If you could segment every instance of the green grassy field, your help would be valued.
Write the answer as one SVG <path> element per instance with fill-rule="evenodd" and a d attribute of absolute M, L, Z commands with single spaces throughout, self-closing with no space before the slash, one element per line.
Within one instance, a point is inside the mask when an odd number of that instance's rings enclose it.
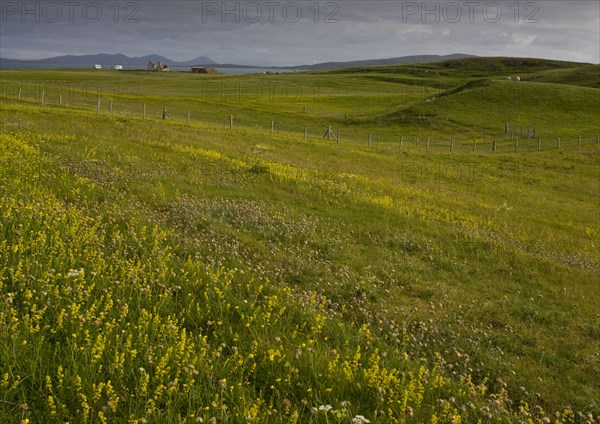
<path fill-rule="evenodd" d="M 316 73 L 235 76 L 75 70 L 1 71 L 0 168 L 0 422 L 362 422 L 360 416 L 373 422 L 597 422 L 600 411 L 599 294 L 600 93 L 597 83 L 600 67 L 562 62 L 497 58 Z M 340 141 L 322 139 L 329 125 Z M 171 118 L 160 119 L 165 106 Z"/>

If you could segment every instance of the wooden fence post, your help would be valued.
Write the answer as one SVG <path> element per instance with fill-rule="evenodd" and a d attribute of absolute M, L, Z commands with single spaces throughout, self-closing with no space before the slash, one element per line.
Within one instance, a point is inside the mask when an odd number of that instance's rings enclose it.
<path fill-rule="evenodd" d="M 473 144 L 473 152 L 477 151 L 476 150 L 477 143 L 476 143 L 477 141 L 475 137 Z"/>
<path fill-rule="evenodd" d="M 233 128 L 233 115 L 230 115 L 230 130 L 234 129 Z"/>
<path fill-rule="evenodd" d="M 22 90 L 20 86 L 19 88 L 17 100 L 18 99 L 20 102 L 21 98 L 21 94 Z"/>
<path fill-rule="evenodd" d="M 45 90 L 42 90 L 41 97 L 41 107 L 44 107 L 45 105 Z"/>
<path fill-rule="evenodd" d="M 97 102 L 97 114 L 99 114 L 100 113 L 101 99 L 102 98 L 98 97 Z"/>
<path fill-rule="evenodd" d="M 163 110 L 162 117 L 163 120 L 166 120 L 167 114 L 167 110 L 166 106 L 163 106 Z"/>
<path fill-rule="evenodd" d="M 270 135 L 273 135 L 274 129 L 274 121 L 272 120 L 271 122 Z"/>
<path fill-rule="evenodd" d="M 371 140 L 372 136 L 370 132 L 369 134 L 368 143 L 368 147 L 371 147 Z"/>
<path fill-rule="evenodd" d="M 307 141 L 307 126 L 305 126 L 304 131 L 304 141 Z"/>
<path fill-rule="evenodd" d="M 59 94 L 59 105 L 62 106 L 62 94 Z"/>
<path fill-rule="evenodd" d="M 190 110 L 188 110 L 187 113 L 187 124 L 189 127 L 190 123 Z"/>
<path fill-rule="evenodd" d="M 426 151 L 430 150 L 429 149 L 429 143 L 430 139 L 431 138 L 427 137 L 426 142 Z"/>
<path fill-rule="evenodd" d="M 496 152 L 497 147 L 496 142 L 496 140 L 493 140 L 493 144 L 492 149 L 493 152 Z"/>
<path fill-rule="evenodd" d="M 541 151 L 541 140 L 542 139 L 538 138 L 538 151 Z"/>
<path fill-rule="evenodd" d="M 113 105 L 113 101 L 111 100 L 109 104 L 109 113 L 112 113 Z"/>

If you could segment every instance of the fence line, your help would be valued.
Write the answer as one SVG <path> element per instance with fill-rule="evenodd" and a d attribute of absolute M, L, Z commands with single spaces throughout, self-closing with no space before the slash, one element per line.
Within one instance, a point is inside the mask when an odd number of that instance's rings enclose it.
<path fill-rule="evenodd" d="M 438 152 L 473 152 L 479 153 L 551 151 L 560 151 L 566 147 L 573 148 L 588 147 L 593 144 L 600 148 L 600 134 L 584 137 L 580 135 L 575 138 L 567 139 L 559 137 L 553 138 L 531 137 L 531 128 L 535 132 L 535 127 L 507 123 L 502 134 L 492 134 L 484 133 L 480 137 L 472 136 L 460 139 L 453 135 L 446 138 L 406 134 L 400 134 L 389 140 L 381 140 L 379 131 L 371 129 L 363 144 L 367 147 L 396 145 L 399 152 L 407 151 Z M 304 141 L 313 141 L 322 140 L 322 127 L 316 128 L 312 134 L 308 125 L 304 125 L 298 130 L 282 131 L 282 121 L 270 120 L 270 127 L 266 130 L 270 136 L 283 133 L 290 136 L 299 134 L 298 138 Z M 330 125 L 324 129 L 331 137 L 325 137 L 326 142 L 340 144 L 341 130 L 334 131 Z M 224 117 L 222 126 L 234 130 L 234 115 L 230 114 Z M 186 115 L 180 120 L 189 126 L 192 122 L 191 110 L 187 108 Z M 179 121 L 167 113 L 167 108 L 163 105 L 162 112 L 162 120 Z M 350 138 L 356 144 L 361 145 L 358 134 L 348 137 L 349 132 L 345 131 L 344 143 Z M 50 106 L 43 90 L 39 100 L 39 104 L 42 108 Z M 94 111 L 98 114 L 102 113 L 102 97 L 97 97 Z M 23 99 L 20 89 L 16 101 L 38 104 L 38 99 L 31 100 Z M 139 113 L 144 121 L 147 117 L 147 108 L 144 102 Z M 55 106 L 72 107 L 68 104 L 64 105 L 62 95 L 60 95 Z M 109 114 L 113 114 L 113 100 L 111 99 L 106 107 Z M 520 138 L 515 135 L 515 128 L 519 128 L 519 134 L 523 134 L 523 129 L 527 128 L 525 137 Z M 197 121 L 206 124 L 217 125 L 211 121 Z M 404 140 L 411 140 L 415 142 L 406 144 Z M 430 118 L 418 116 L 418 120 Z M 419 137 L 427 141 L 420 143 Z M 239 127 L 249 127 L 243 124 Z M 261 128 L 258 124 L 254 128 Z M 310 110 L 304 107 L 304 111 Z M 129 112 L 128 115 L 136 115 Z"/>

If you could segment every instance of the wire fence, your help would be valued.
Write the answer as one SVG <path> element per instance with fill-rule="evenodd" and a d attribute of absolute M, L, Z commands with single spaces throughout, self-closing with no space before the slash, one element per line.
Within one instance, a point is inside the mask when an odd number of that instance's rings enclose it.
<path fill-rule="evenodd" d="M 80 97 L 78 102 L 69 102 L 60 94 L 48 99 L 43 91 L 33 98 L 24 96 L 20 91 L 9 99 L 5 94 L 2 99 L 43 107 L 67 107 L 94 111 L 98 114 L 117 114 L 151 120 L 161 120 L 189 125 L 198 124 L 221 126 L 230 130 L 245 129 L 253 129 L 271 137 L 287 137 L 307 141 L 315 141 L 319 140 L 335 144 L 346 144 L 363 145 L 370 148 L 382 148 L 407 152 L 490 153 L 529 152 L 542 152 L 593 147 L 600 148 L 600 134 L 565 137 L 536 137 L 537 130 L 531 125 L 522 125 L 507 123 L 503 131 L 493 134 L 477 131 L 475 125 L 465 134 L 460 133 L 445 136 L 425 134 L 426 128 L 422 129 L 418 134 L 402 133 L 401 129 L 388 127 L 382 128 L 369 128 L 365 126 L 347 125 L 326 126 L 313 120 L 305 125 L 294 122 L 285 122 L 281 119 L 257 122 L 256 117 L 230 114 L 215 122 L 216 115 L 204 115 L 205 119 L 200 119 L 182 105 L 177 105 L 174 111 L 166 106 L 158 107 L 155 102 L 151 104 L 141 103 L 137 98 L 128 99 L 109 97 L 92 99 L 89 94 Z M 306 114 L 318 112 L 322 116 L 330 118 L 346 118 L 362 114 L 360 110 L 354 110 L 352 114 L 345 112 L 337 112 L 311 109 L 304 106 L 302 110 Z M 412 118 L 418 122 L 429 121 L 433 118 L 420 115 Z"/>

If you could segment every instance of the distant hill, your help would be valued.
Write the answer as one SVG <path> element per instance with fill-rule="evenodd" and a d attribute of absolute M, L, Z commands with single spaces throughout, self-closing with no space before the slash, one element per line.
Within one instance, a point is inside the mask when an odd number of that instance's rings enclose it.
<path fill-rule="evenodd" d="M 136 67 L 145 67 L 149 60 L 159 60 L 163 63 L 170 66 L 178 66 L 185 67 L 193 65 L 213 65 L 217 63 L 205 56 L 200 56 L 194 59 L 180 62 L 172 60 L 166 57 L 156 54 L 137 57 L 131 57 L 121 54 L 109 54 L 101 53 L 93 55 L 69 55 L 53 57 L 39 60 L 31 60 L 27 61 L 11 59 L 0 58 L 0 67 L 5 68 L 20 68 L 33 67 L 37 68 L 52 67 L 88 67 L 94 64 L 100 64 L 105 66 L 122 65 L 129 68 Z"/>
<path fill-rule="evenodd" d="M 584 86 L 600 88 L 600 65 L 535 58 L 501 57 L 464 57 L 428 63 L 420 63 L 393 65 L 359 66 L 327 71 L 341 73 L 374 73 L 373 78 L 395 81 L 402 76 L 402 81 L 406 82 L 408 77 L 413 78 L 413 82 L 427 80 L 430 85 L 441 88 L 463 83 L 473 78 L 502 78 L 519 76 L 523 79 L 532 81 Z M 382 74 L 389 74 L 389 77 L 383 77 Z"/>
<path fill-rule="evenodd" d="M 307 70 L 319 70 L 357 67 L 391 65 L 440 62 L 446 60 L 455 59 L 472 58 L 477 56 L 462 54 L 451 54 L 449 55 L 419 55 L 407 56 L 383 59 L 378 59 L 351 61 L 345 62 L 327 62 L 310 65 L 302 65 L 295 67 L 296 69 Z"/>
<path fill-rule="evenodd" d="M 582 63 L 555 60 L 534 58 L 504 57 L 470 57 L 472 58 L 448 60 L 435 64 L 435 67 L 441 69 L 453 69 L 458 71 L 471 72 L 486 72 L 490 73 L 517 72 L 521 71 L 525 72 L 540 71 L 571 68 L 583 65 Z"/>
<path fill-rule="evenodd" d="M 530 81 L 581 86 L 585 86 L 595 88 L 600 88 L 600 65 L 584 65 L 579 67 L 551 70 L 534 74 L 528 77 Z"/>

